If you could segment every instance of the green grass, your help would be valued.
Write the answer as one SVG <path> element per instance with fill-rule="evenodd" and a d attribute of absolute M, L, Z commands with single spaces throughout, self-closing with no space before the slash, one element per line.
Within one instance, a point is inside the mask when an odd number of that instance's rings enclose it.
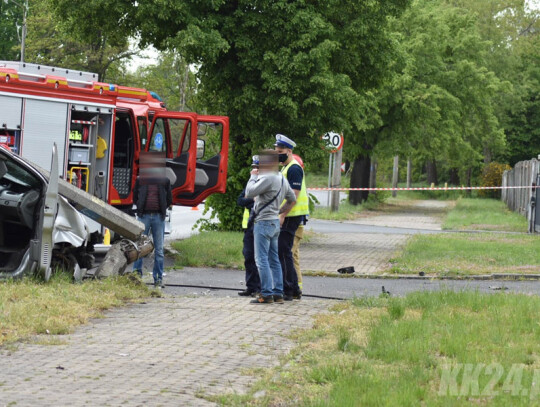
<path fill-rule="evenodd" d="M 416 235 L 409 240 L 400 256 L 392 260 L 394 264 L 390 272 L 401 274 L 415 274 L 422 271 L 429 275 L 460 275 L 502 273 L 540 273 L 540 237 L 536 235 L 523 235 L 484 233 L 449 233 L 433 235 Z"/>
<path fill-rule="evenodd" d="M 307 188 L 323 188 L 328 187 L 328 173 L 318 173 L 306 172 L 306 184 Z M 342 175 L 341 182 L 342 187 L 350 187 L 350 177 L 346 177 Z"/>
<path fill-rule="evenodd" d="M 333 213 L 329 207 L 315 207 L 315 208 L 310 215 L 310 217 L 316 219 L 331 220 L 340 221 L 357 219 L 364 210 L 363 205 L 358 205 L 356 206 L 351 204 L 347 201 L 344 202 L 340 202 L 339 206 L 338 211 L 334 212 Z"/>
<path fill-rule="evenodd" d="M 194 235 L 187 239 L 176 241 L 172 245 L 179 253 L 176 257 L 175 266 L 180 267 L 188 266 L 193 267 L 212 267 L 235 268 L 243 268 L 243 264 L 244 260 L 242 252 L 243 244 L 243 232 L 224 232 L 210 231 Z"/>
<path fill-rule="evenodd" d="M 70 333 L 75 326 L 86 323 L 89 319 L 101 316 L 103 311 L 112 307 L 149 297 L 150 292 L 146 286 L 139 281 L 128 276 L 101 280 L 86 281 L 82 284 L 73 284 L 69 276 L 58 273 L 47 283 L 42 283 L 30 278 L 17 281 L 9 280 L 0 284 L 0 345 L 14 342 L 38 334 L 60 335 Z"/>
<path fill-rule="evenodd" d="M 379 210 L 384 206 L 384 202 L 389 198 L 390 194 L 385 192 L 380 192 L 376 195 L 370 195 L 368 200 L 359 205 L 352 205 L 347 200 L 340 202 L 338 211 L 332 212 L 329 207 L 317 207 L 311 212 L 310 217 L 317 219 L 340 221 L 353 220 L 359 217 L 367 210 Z"/>
<path fill-rule="evenodd" d="M 463 198 L 458 200 L 455 207 L 449 213 L 443 225 L 443 229 L 491 230 L 527 232 L 527 221 L 525 217 L 509 210 L 502 201 L 493 199 L 469 199 Z"/>
<path fill-rule="evenodd" d="M 267 370 L 247 395 L 230 395 L 213 398 L 224 405 L 251 405 L 255 406 L 282 405 L 315 406 L 460 406 L 464 405 L 517 406 L 539 405 L 540 401 L 540 328 L 537 318 L 537 311 L 540 307 L 540 297 L 515 294 L 483 294 L 473 291 L 455 292 L 443 290 L 439 292 L 414 292 L 403 298 L 359 299 L 336 306 L 332 312 L 318 316 L 313 328 L 296 335 L 297 347 L 282 362 L 281 367 Z M 262 390 L 266 392 L 261 398 L 253 395 Z"/>

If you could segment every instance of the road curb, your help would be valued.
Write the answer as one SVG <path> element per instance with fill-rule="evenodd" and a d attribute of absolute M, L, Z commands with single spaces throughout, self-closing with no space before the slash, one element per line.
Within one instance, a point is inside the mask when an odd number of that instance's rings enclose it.
<path fill-rule="evenodd" d="M 540 274 L 515 274 L 503 273 L 479 275 L 449 276 L 433 276 L 405 275 L 401 274 L 395 275 L 381 274 L 383 275 L 373 274 L 354 274 L 342 275 L 335 273 L 322 272 L 321 274 L 317 274 L 318 272 L 310 273 L 312 272 L 303 272 L 303 275 L 315 277 L 352 278 L 377 279 L 414 280 L 473 280 L 477 281 L 484 280 L 528 280 L 535 281 L 540 280 Z"/>

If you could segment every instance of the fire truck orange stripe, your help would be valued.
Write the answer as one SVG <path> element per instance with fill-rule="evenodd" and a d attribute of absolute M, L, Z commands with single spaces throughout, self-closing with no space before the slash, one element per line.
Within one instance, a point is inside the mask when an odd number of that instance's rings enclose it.
<path fill-rule="evenodd" d="M 127 90 L 119 89 L 119 93 L 134 95 L 142 96 L 146 96 L 146 92 L 141 91 L 137 91 Z"/>

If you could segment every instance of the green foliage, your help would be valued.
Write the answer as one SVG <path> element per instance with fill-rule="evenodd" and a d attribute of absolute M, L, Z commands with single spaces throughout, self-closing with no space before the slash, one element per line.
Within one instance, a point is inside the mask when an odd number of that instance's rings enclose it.
<path fill-rule="evenodd" d="M 487 187 L 493 187 L 502 185 L 502 178 L 504 171 L 512 169 L 509 165 L 496 162 L 492 162 L 487 164 L 483 169 L 480 186 Z M 501 190 L 479 190 L 479 196 L 484 197 L 496 198 L 500 198 L 501 194 Z"/>
<path fill-rule="evenodd" d="M 95 27 L 95 23 L 97 15 L 107 16 L 105 8 L 93 10 L 92 2 L 84 2 L 78 11 L 82 14 L 77 19 L 68 17 L 72 4 L 66 9 L 55 9 L 55 0 L 29 0 L 28 26 L 26 42 L 26 62 L 49 65 L 99 73 L 99 79 L 103 81 L 108 80 L 108 73 L 118 70 L 121 63 L 136 53 L 134 50 L 129 49 L 128 37 L 120 35 L 115 31 L 108 32 L 102 28 L 94 29 L 89 35 L 83 35 L 79 28 L 83 25 L 79 19 L 84 19 Z M 111 6 L 117 4 L 116 2 L 107 2 Z"/>
<path fill-rule="evenodd" d="M 2 1 L 0 4 L 0 60 L 20 60 L 20 44 L 21 30 L 23 19 L 23 9 L 12 2 L 7 2 Z"/>
<path fill-rule="evenodd" d="M 401 64 L 395 67 L 396 75 L 380 89 L 377 95 L 380 109 L 382 126 L 371 132 L 370 136 L 380 156 L 391 156 L 397 153 L 406 156 L 413 154 L 426 160 L 444 158 L 453 166 L 464 170 L 481 164 L 484 146 L 498 152 L 504 145 L 504 135 L 495 115 L 494 98 L 499 92 L 508 88 L 486 66 L 485 58 L 490 44 L 480 38 L 474 15 L 463 8 L 445 5 L 443 1 L 415 1 L 394 25 L 397 34 L 401 41 L 404 58 Z"/>
<path fill-rule="evenodd" d="M 160 54 L 154 64 L 148 66 L 140 67 L 132 74 L 122 71 L 114 81 L 123 85 L 144 88 L 157 93 L 163 101 L 168 110 L 177 111 L 198 111 L 206 114 L 204 101 L 201 102 L 198 97 L 198 86 L 195 74 L 191 71 L 190 67 L 182 56 L 173 50 L 173 51 L 164 52 Z"/>

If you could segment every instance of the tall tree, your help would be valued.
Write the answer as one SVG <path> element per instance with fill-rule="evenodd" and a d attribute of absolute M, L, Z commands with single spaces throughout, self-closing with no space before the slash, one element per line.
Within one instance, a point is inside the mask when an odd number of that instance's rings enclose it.
<path fill-rule="evenodd" d="M 495 113 L 494 101 L 497 93 L 505 89 L 505 85 L 486 66 L 486 55 L 490 45 L 480 37 L 474 15 L 466 9 L 431 0 L 417 0 L 393 25 L 399 38 L 402 58 L 393 65 L 396 74 L 376 92 L 380 125 L 366 132 L 366 138 L 379 156 L 390 156 L 397 154 L 419 158 L 428 165 L 430 180 L 436 182 L 436 162 L 443 159 L 453 167 L 462 169 L 462 176 L 470 175 L 469 167 L 479 167 L 483 158 L 483 152 L 486 147 L 494 151 L 500 151 L 504 146 L 504 136 Z"/>
<path fill-rule="evenodd" d="M 120 0 L 111 5 L 106 0 L 53 0 L 58 10 L 62 10 L 69 22 L 78 20 L 77 31 L 90 36 L 96 24 L 106 32 L 113 31 L 122 35 L 139 35 L 143 44 L 152 44 L 161 49 L 177 49 L 191 63 L 197 64 L 201 90 L 212 112 L 227 114 L 231 121 L 232 149 L 227 196 L 215 195 L 207 201 L 215 210 L 223 227 L 229 228 L 238 225 L 241 211 L 235 207 L 236 196 L 247 180 L 249 156 L 259 148 L 273 144 L 273 135 L 278 132 L 286 133 L 297 141 L 307 162 L 316 155 L 309 152 L 318 150 L 319 137 L 326 131 L 336 130 L 354 134 L 369 127 L 373 100 L 368 90 L 376 87 L 386 76 L 386 66 L 392 60 L 393 44 L 386 31 L 388 17 L 402 12 L 409 0 L 389 0 L 350 2 L 335 0 L 235 0 L 183 0 L 142 0 L 133 8 L 130 1 Z M 90 13 L 94 19 L 80 18 L 86 13 Z M 107 10 L 97 12 L 101 5 Z"/>
<path fill-rule="evenodd" d="M 29 0 L 28 31 L 25 61 L 40 64 L 59 66 L 74 69 L 94 72 L 98 73 L 100 80 L 107 80 L 107 72 L 111 67 L 119 64 L 137 53 L 137 50 L 130 49 L 128 37 L 122 37 L 115 34 L 110 34 L 96 27 L 91 34 L 84 34 L 76 30 L 76 24 L 71 20 L 62 20 L 63 14 L 59 11 L 55 12 L 52 6 L 51 0 Z M 81 18 L 92 18 L 91 14 L 85 14 Z M 83 4 L 81 9 L 86 10 Z"/>
<path fill-rule="evenodd" d="M 20 6 L 12 2 L 8 2 L 0 1 L 0 60 L 20 60 L 20 47 L 22 30 L 23 16 L 23 11 Z"/>

